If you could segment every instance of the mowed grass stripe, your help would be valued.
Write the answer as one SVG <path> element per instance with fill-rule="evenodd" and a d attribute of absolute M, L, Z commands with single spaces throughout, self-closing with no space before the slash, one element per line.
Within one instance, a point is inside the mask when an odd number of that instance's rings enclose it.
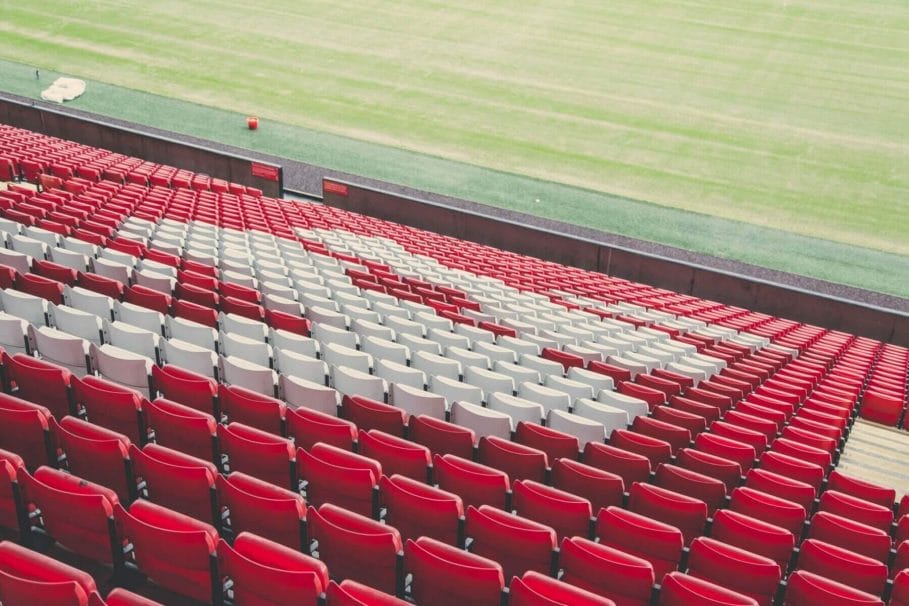
<path fill-rule="evenodd" d="M 415 187 L 450 193 L 470 199 L 487 198 L 497 205 L 555 219 L 566 213 L 576 216 L 589 216 L 590 222 L 605 225 L 608 230 L 719 256 L 901 296 L 909 298 L 909 265 L 902 256 L 702 215 L 486 169 L 283 124 L 270 122 L 254 134 L 243 127 L 243 115 L 95 82 L 89 82 L 91 93 L 74 103 L 79 108 L 252 149 L 256 149 L 357 174 L 371 174 L 376 178 L 394 181 L 409 174 Z M 33 97 L 41 90 L 31 68 L 0 61 L 0 78 L 12 92 Z"/>
<path fill-rule="evenodd" d="M 909 121 L 903 120 L 909 104 L 909 5 L 892 0 L 861 7 L 841 1 L 733 1 L 721 4 L 660 0 L 649 3 L 466 1 L 456 5 L 410 0 L 345 4 L 272 0 L 243 10 L 226 1 L 156 2 L 147 5 L 102 1 L 79 5 L 53 0 L 37 6 L 1 2 L 4 30 L 20 33 L 0 38 L 0 56 L 161 94 L 414 151 L 766 226 L 904 254 L 909 251 L 907 197 L 909 190 Z M 384 167 L 388 153 L 347 160 L 348 145 L 335 150 L 293 153 L 336 157 L 342 166 L 362 163 L 370 175 L 677 245 L 693 236 L 672 232 L 673 223 L 643 212 L 618 225 L 602 201 L 583 207 L 558 199 L 539 205 L 521 190 L 476 182 L 460 168 L 451 174 Z M 753 241 L 728 250 L 703 236 L 693 247 L 739 258 L 752 255 Z"/>

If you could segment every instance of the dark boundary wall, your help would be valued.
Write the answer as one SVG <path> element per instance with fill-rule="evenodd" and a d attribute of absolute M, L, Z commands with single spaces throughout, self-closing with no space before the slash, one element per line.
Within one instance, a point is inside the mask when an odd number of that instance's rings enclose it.
<path fill-rule="evenodd" d="M 537 228 L 484 214 L 462 210 L 334 179 L 324 179 L 323 184 L 323 201 L 329 205 L 515 252 L 599 272 L 698 297 L 901 345 L 909 347 L 909 314 L 866 305 L 671 259 Z"/>
<path fill-rule="evenodd" d="M 0 98 L 0 122 L 13 126 L 143 159 L 152 162 L 165 164 L 260 189 L 268 196 L 281 197 L 283 193 L 283 170 L 281 166 L 265 163 L 252 159 L 145 133 L 95 120 L 66 114 L 47 107 Z"/>

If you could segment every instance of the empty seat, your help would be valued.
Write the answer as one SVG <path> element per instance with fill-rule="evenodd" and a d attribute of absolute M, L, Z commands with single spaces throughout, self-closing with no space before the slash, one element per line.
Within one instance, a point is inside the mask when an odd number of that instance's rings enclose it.
<path fill-rule="evenodd" d="M 114 509 L 114 515 L 122 536 L 134 546 L 129 555 L 138 569 L 161 587 L 206 603 L 213 601 L 220 592 L 220 579 L 214 578 L 212 562 L 216 551 L 218 536 L 217 531 L 210 525 L 145 500 L 140 499 L 134 502 L 127 510 L 117 504 Z"/>
<path fill-rule="evenodd" d="M 892 508 L 887 507 L 858 498 L 851 495 L 827 488 L 820 496 L 819 511 L 827 511 L 888 532 L 894 517 Z"/>
<path fill-rule="evenodd" d="M 28 469 L 35 469 L 43 465 L 56 465 L 56 456 L 53 446 L 52 435 L 49 429 L 52 417 L 51 413 L 46 407 L 6 394 L 0 393 L 0 448 L 15 453 L 20 456 Z"/>
<path fill-rule="evenodd" d="M 349 421 L 319 411 L 302 408 L 288 409 L 286 418 L 287 436 L 293 440 L 296 446 L 308 450 L 315 444 L 320 442 L 338 447 L 347 450 L 352 450 L 354 443 L 357 439 L 357 427 Z"/>
<path fill-rule="evenodd" d="M 26 514 L 21 506 L 20 491 L 17 478 L 18 470 L 25 467 L 24 461 L 18 454 L 5 450 L 0 450 L 0 528 L 13 531 L 19 529 L 23 522 L 19 519 Z"/>
<path fill-rule="evenodd" d="M 154 384 L 157 391 L 166 398 L 195 409 L 210 414 L 214 414 L 218 390 L 217 383 L 208 376 L 203 374 L 199 374 L 172 364 L 168 364 L 164 366 L 153 366 L 152 371 Z"/>
<path fill-rule="evenodd" d="M 478 508 L 472 506 L 468 508 L 465 530 L 466 536 L 472 539 L 471 552 L 498 562 L 502 567 L 506 578 L 520 575 L 529 570 L 547 574 L 552 572 L 554 551 L 558 545 L 556 533 L 553 529 L 543 524 L 523 517 L 517 516 L 488 505 L 482 505 Z"/>
<path fill-rule="evenodd" d="M 509 590 L 509 606 L 556 606 L 562 604 L 571 604 L 575 606 L 614 606 L 615 602 L 604 597 L 534 571 L 528 571 L 521 577 L 513 576 Z"/>
<path fill-rule="evenodd" d="M 424 415 L 444 422 L 446 410 L 446 404 L 444 396 L 442 396 L 411 387 L 411 386 L 392 382 L 390 388 L 389 403 L 404 411 L 410 416 L 417 416 Z"/>
<path fill-rule="evenodd" d="M 527 480 L 516 480 L 513 484 L 513 506 L 517 514 L 550 526 L 556 531 L 559 537 L 590 536 L 591 518 L 593 514 L 591 503 L 582 497 L 535 482 Z"/>
<path fill-rule="evenodd" d="M 103 603 L 99 598 L 95 581 L 88 573 L 9 541 L 2 541 L 0 546 L 0 598 L 6 604 L 14 605 L 39 603 L 49 606 L 92 606 Z"/>
<path fill-rule="evenodd" d="M 332 503 L 362 515 L 373 516 L 377 513 L 377 483 L 382 474 L 381 464 L 374 460 L 324 443 L 316 443 L 309 451 L 298 449 L 297 460 L 299 475 L 306 483 L 306 497 L 308 502 L 316 506 L 326 503 Z"/>
<path fill-rule="evenodd" d="M 494 436 L 510 441 L 511 433 L 511 418 L 507 414 L 491 410 L 476 404 L 472 404 L 468 402 L 456 401 L 451 405 L 451 422 L 471 430 L 474 434 L 476 439 L 486 436 Z"/>
<path fill-rule="evenodd" d="M 665 576 L 662 580 L 659 601 L 659 606 L 758 606 L 758 601 L 746 595 L 731 590 L 724 585 L 723 586 L 707 581 L 695 576 L 674 572 Z"/>
<path fill-rule="evenodd" d="M 265 395 L 276 396 L 277 374 L 267 366 L 251 362 L 242 358 L 231 356 L 225 357 L 218 357 L 220 375 L 223 382 L 229 385 L 235 385 Z"/>
<path fill-rule="evenodd" d="M 787 529 L 797 537 L 801 535 L 807 514 L 804 508 L 796 503 L 746 487 L 738 487 L 730 493 L 730 509 L 760 519 Z"/>
<path fill-rule="evenodd" d="M 98 347 L 92 344 L 89 349 L 92 365 L 101 377 L 139 392 L 145 398 L 149 398 L 152 368 L 155 364 L 153 359 L 107 344 Z"/>
<path fill-rule="evenodd" d="M 212 523 L 219 518 L 216 514 L 214 493 L 217 470 L 210 461 L 196 458 L 180 452 L 154 444 L 148 444 L 141 450 L 134 445 L 130 447 L 129 452 L 136 476 L 140 478 L 142 491 L 153 502 L 201 520 Z"/>
<path fill-rule="evenodd" d="M 609 507 L 598 512 L 596 527 L 596 535 L 601 543 L 643 559 L 650 563 L 658 581 L 665 574 L 678 568 L 684 545 L 684 537 L 681 531 L 673 526 L 618 507 Z"/>
<path fill-rule="evenodd" d="M 394 596 L 377 590 L 347 578 L 339 584 L 333 581 L 330 582 L 326 594 L 326 606 L 407 606 L 409 603 Z"/>
<path fill-rule="evenodd" d="M 31 475 L 23 468 L 19 469 L 18 480 L 23 492 L 25 502 L 30 511 L 38 509 L 41 515 L 32 519 L 41 522 L 43 530 L 64 547 L 86 558 L 110 564 L 119 560 L 118 548 L 113 531 L 113 506 L 120 501 L 112 490 L 61 471 L 47 467 L 40 467 Z"/>
<path fill-rule="evenodd" d="M 739 547 L 753 553 L 765 556 L 777 562 L 783 570 L 787 570 L 796 542 L 793 533 L 786 529 L 753 517 L 727 509 L 720 509 L 715 513 L 710 532 L 710 536 L 725 543 Z"/>
<path fill-rule="evenodd" d="M 443 456 L 437 455 L 433 458 L 435 480 L 440 488 L 460 496 L 465 506 L 474 506 L 489 505 L 499 508 L 504 509 L 510 495 L 510 485 L 508 476 L 503 471 L 493 468 L 451 454 L 447 454 Z"/>
<path fill-rule="evenodd" d="M 326 563 L 334 578 L 351 579 L 390 594 L 396 593 L 402 580 L 402 574 L 400 558 L 403 550 L 401 536 L 395 528 L 331 504 L 325 504 L 320 507 L 310 509 L 308 513 L 308 527 L 310 537 L 318 542 L 318 555 L 320 560 Z"/>
<path fill-rule="evenodd" d="M 232 422 L 236 421 L 276 435 L 282 435 L 286 405 L 282 401 L 270 396 L 261 394 L 235 385 L 220 385 L 219 396 L 221 411 Z"/>
<path fill-rule="evenodd" d="M 647 560 L 611 546 L 595 542 L 579 537 L 569 537 L 562 540 L 559 561 L 559 565 L 563 572 L 562 580 L 571 585 L 629 606 L 648 606 L 651 602 L 652 588 L 656 579 L 653 568 Z"/>
<path fill-rule="evenodd" d="M 799 504 L 808 511 L 812 510 L 815 497 L 815 490 L 811 485 L 761 468 L 752 468 L 746 475 L 746 486 L 765 493 L 774 495 Z"/>
<path fill-rule="evenodd" d="M 817 604 L 835 604 L 843 606 L 884 606 L 884 601 L 879 597 L 853 588 L 840 582 L 803 570 L 795 570 L 787 580 L 787 588 L 783 603 L 787 606 L 813 606 Z M 890 605 L 897 606 L 893 601 Z"/>
<path fill-rule="evenodd" d="M 586 465 L 570 459 L 558 459 L 552 464 L 551 479 L 553 487 L 576 495 L 590 501 L 594 512 L 609 506 L 621 506 L 623 502 L 624 484 L 621 476 Z"/>
<path fill-rule="evenodd" d="M 701 500 L 653 485 L 637 482 L 631 486 L 629 505 L 630 510 L 650 518 L 664 522 L 681 530 L 685 536 L 686 544 L 702 533 L 707 520 L 708 512 L 707 505 Z"/>
<path fill-rule="evenodd" d="M 380 502 L 386 509 L 385 522 L 398 530 L 405 539 L 427 536 L 451 545 L 462 545 L 461 526 L 464 519 L 464 510 L 461 498 L 455 494 L 427 485 L 422 482 L 398 475 L 382 476 L 379 482 L 380 492 Z"/>
<path fill-rule="evenodd" d="M 320 596 L 327 587 L 329 579 L 328 569 L 324 563 L 300 552 L 251 533 L 242 532 L 234 540 L 232 546 L 222 539 L 218 545 L 218 572 L 232 581 L 231 587 L 233 603 L 275 604 L 292 603 L 314 606 L 319 603 Z"/>
<path fill-rule="evenodd" d="M 740 484 L 743 469 L 739 463 L 716 455 L 689 448 L 683 448 L 676 455 L 676 465 L 722 481 L 726 486 L 727 492 Z"/>
<path fill-rule="evenodd" d="M 344 366 L 333 366 L 331 375 L 332 386 L 342 395 L 358 395 L 382 402 L 386 401 L 388 388 L 386 381 L 380 377 L 369 374 L 368 372 Z"/>
<path fill-rule="evenodd" d="M 808 536 L 855 552 L 875 559 L 887 564 L 890 554 L 891 541 L 889 535 L 879 528 L 872 527 L 842 516 L 825 511 L 819 511 L 812 516 Z"/>
<path fill-rule="evenodd" d="M 415 540 L 408 540 L 405 547 L 405 571 L 412 575 L 410 591 L 416 603 L 443 606 L 457 606 L 468 603 L 478 606 L 499 606 L 505 584 L 502 568 L 498 563 L 426 537 Z"/>
<path fill-rule="evenodd" d="M 533 448 L 494 436 L 487 436 L 480 438 L 478 452 L 478 461 L 482 464 L 499 469 L 507 473 L 511 479 L 522 480 L 532 480 L 539 483 L 545 482 L 548 463 L 546 453 Z"/>
<path fill-rule="evenodd" d="M 296 476 L 294 463 L 295 457 L 294 444 L 289 440 L 281 437 L 241 423 L 233 422 L 228 425 L 219 425 L 217 430 L 222 453 L 227 455 L 230 471 L 241 471 L 277 486 L 292 488 L 296 487 Z"/>
<path fill-rule="evenodd" d="M 105 600 L 107 606 L 164 606 L 160 603 L 121 588 L 115 588 L 109 592 Z"/>
<path fill-rule="evenodd" d="M 344 417 L 356 425 L 362 430 L 368 430 L 375 429 L 394 436 L 403 437 L 405 424 L 405 414 L 403 410 L 364 396 L 343 396 L 341 409 Z"/>
<path fill-rule="evenodd" d="M 688 567 L 688 574 L 723 586 L 754 599 L 763 606 L 768 606 L 772 604 L 782 576 L 782 572 L 778 563 L 768 557 L 754 554 L 741 548 L 726 544 L 712 538 L 702 536 L 693 540 L 689 548 Z"/>
<path fill-rule="evenodd" d="M 492 393 L 487 396 L 487 406 L 492 410 L 500 412 L 510 416 L 514 425 L 512 429 L 522 422 L 534 423 L 539 425 L 544 415 L 543 407 L 537 403 L 507 394 L 501 393 Z"/>
<path fill-rule="evenodd" d="M 215 460 L 217 455 L 216 436 L 216 422 L 212 414 L 163 398 L 159 398 L 147 404 L 143 408 L 149 433 L 153 434 L 155 443 L 174 449 L 204 460 Z"/>
<path fill-rule="evenodd" d="M 661 463 L 668 463 L 672 455 L 672 445 L 665 441 L 628 430 L 616 429 L 612 434 L 609 442 L 612 446 L 645 456 L 650 462 L 654 468 Z"/>
<path fill-rule="evenodd" d="M 87 376 L 81 379 L 74 378 L 72 384 L 74 401 L 78 411 L 92 423 L 103 426 L 128 436 L 133 442 L 140 443 L 144 441 L 143 405 L 148 402 L 136 391 L 96 376 Z"/>
<path fill-rule="evenodd" d="M 720 480 L 694 471 L 669 464 L 661 464 L 656 471 L 655 484 L 663 488 L 698 499 L 707 505 L 709 514 L 712 515 L 715 510 L 724 505 L 726 494 L 726 485 Z"/>
<path fill-rule="evenodd" d="M 252 532 L 258 535 L 299 550 L 308 548 L 305 531 L 306 507 L 305 499 L 296 492 L 276 486 L 240 472 L 236 472 L 226 476 L 217 476 L 217 486 L 220 505 L 227 509 L 231 530 L 236 534 L 243 532 Z"/>
<path fill-rule="evenodd" d="M 66 467 L 70 472 L 86 480 L 97 483 L 113 490 L 125 503 L 132 499 L 135 487 L 132 476 L 132 468 L 128 453 L 131 442 L 127 436 L 72 416 L 66 416 L 58 422 L 52 419 L 50 423 L 57 446 L 65 457 Z"/>
<path fill-rule="evenodd" d="M 380 463 L 386 475 L 398 474 L 425 483 L 430 475 L 432 463 L 432 455 L 428 448 L 378 430 L 361 431 L 359 433 L 358 452 L 367 457 L 374 459 Z"/>
<path fill-rule="evenodd" d="M 49 362 L 65 368 L 78 377 L 89 373 L 91 367 L 89 361 L 89 342 L 85 340 L 46 326 L 37 327 L 33 325 L 28 328 L 29 337 L 36 353 L 43 359 Z"/>
<path fill-rule="evenodd" d="M 579 456 L 580 444 L 579 440 L 576 436 L 534 423 L 518 422 L 515 429 L 514 441 L 518 443 L 533 447 L 546 453 L 550 463 L 561 458 L 575 459 Z"/>
<path fill-rule="evenodd" d="M 806 539 L 800 546 L 797 564 L 798 569 L 815 573 L 877 596 L 881 595 L 888 578 L 888 569 L 886 564 L 877 560 L 837 546 L 815 539 Z"/>
<path fill-rule="evenodd" d="M 640 481 L 644 482 L 648 481 L 651 470 L 651 464 L 649 459 L 643 455 L 610 445 L 589 442 L 585 447 L 582 458 L 582 462 L 593 467 L 616 474 L 622 478 L 626 486 L 630 486 L 634 482 Z"/>
<path fill-rule="evenodd" d="M 409 421 L 409 438 L 415 442 L 427 447 L 435 454 L 453 454 L 470 460 L 473 456 L 473 450 L 476 439 L 473 430 L 452 423 L 421 415 L 415 417 L 411 417 Z"/>

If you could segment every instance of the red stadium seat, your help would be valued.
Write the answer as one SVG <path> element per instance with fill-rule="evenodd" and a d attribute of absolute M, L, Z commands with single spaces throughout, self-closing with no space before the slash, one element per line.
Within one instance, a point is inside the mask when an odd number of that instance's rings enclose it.
<path fill-rule="evenodd" d="M 881 595 L 888 578 L 887 564 L 857 553 L 816 539 L 806 539 L 800 546 L 797 565 L 799 569 L 815 573 L 877 596 Z"/>
<path fill-rule="evenodd" d="M 306 495 L 308 503 L 317 506 L 327 503 L 332 503 L 364 516 L 374 517 L 378 511 L 377 485 L 382 473 L 381 465 L 376 461 L 327 444 L 317 443 L 308 451 L 298 448 L 297 461 L 300 478 L 306 482 Z"/>
<path fill-rule="evenodd" d="M 516 480 L 513 484 L 513 506 L 517 514 L 551 527 L 555 530 L 559 538 L 577 536 L 586 537 L 590 535 L 591 521 L 593 514 L 591 503 L 582 497 L 529 480 Z"/>
<path fill-rule="evenodd" d="M 537 449 L 494 436 L 485 436 L 480 439 L 478 447 L 478 461 L 482 464 L 505 471 L 512 480 L 531 480 L 540 483 L 545 482 L 548 465 L 546 453 Z"/>
<path fill-rule="evenodd" d="M 135 443 L 142 443 L 145 439 L 143 408 L 147 403 L 144 397 L 138 392 L 102 378 L 89 375 L 81 378 L 74 377 L 71 382 L 76 409 L 89 421 L 125 435 Z"/>
<path fill-rule="evenodd" d="M 573 494 L 590 501 L 594 512 L 598 512 L 602 508 L 612 506 L 621 506 L 624 498 L 624 482 L 621 476 L 569 459 L 562 458 L 555 461 L 551 470 L 551 483 L 554 488 Z"/>
<path fill-rule="evenodd" d="M 94 482 L 113 490 L 125 502 L 132 500 L 135 487 L 132 476 L 132 466 L 129 455 L 131 442 L 127 436 L 68 415 L 59 421 L 51 419 L 51 426 L 57 446 L 65 458 L 66 468 L 75 475 L 89 481 Z"/>
<path fill-rule="evenodd" d="M 378 461 L 386 475 L 398 474 L 425 483 L 431 474 L 432 464 L 432 457 L 428 448 L 377 430 L 361 431 L 359 432 L 358 453 Z"/>
<path fill-rule="evenodd" d="M 884 601 L 878 596 L 872 595 L 823 576 L 802 570 L 795 570 L 787 580 L 787 588 L 784 600 L 784 606 L 814 606 L 820 604 L 835 604 L 839 606 L 884 606 Z M 898 606 L 892 600 L 890 606 Z"/>
<path fill-rule="evenodd" d="M 381 476 L 379 481 L 380 497 L 380 504 L 386 508 L 385 522 L 398 529 L 403 539 L 417 538 L 427 536 L 452 545 L 462 545 L 462 526 L 464 519 L 464 510 L 461 498 L 452 493 L 400 475 Z"/>
<path fill-rule="evenodd" d="M 209 461 L 195 458 L 180 452 L 154 444 L 148 444 L 141 450 L 134 445 L 129 450 L 135 473 L 142 480 L 143 488 L 150 500 L 160 505 L 208 523 L 215 523 L 219 518 L 215 505 L 215 479 L 218 473 L 214 465 Z"/>
<path fill-rule="evenodd" d="M 19 483 L 23 490 L 24 499 L 30 510 L 37 508 L 41 512 L 40 519 L 43 531 L 66 548 L 89 559 L 110 564 L 120 561 L 120 553 L 113 526 L 113 506 L 119 502 L 117 495 L 109 489 L 56 469 L 41 466 L 32 477 L 24 468 L 20 468 L 18 474 Z"/>
<path fill-rule="evenodd" d="M 305 529 L 306 511 L 306 502 L 297 492 L 288 490 L 239 472 L 235 472 L 227 476 L 219 475 L 216 480 L 219 503 L 228 515 L 231 530 L 235 535 L 244 532 L 249 532 L 298 550 L 308 551 Z"/>
<path fill-rule="evenodd" d="M 563 604 L 571 604 L 575 606 L 615 606 L 615 602 L 609 599 L 557 580 L 534 571 L 529 571 L 521 577 L 514 576 L 510 585 L 509 606 L 557 606 Z"/>
<path fill-rule="evenodd" d="M 460 496 L 465 506 L 472 505 L 478 507 L 482 505 L 490 505 L 504 510 L 510 499 L 510 482 L 508 476 L 500 470 L 493 468 L 453 455 L 434 455 L 434 467 L 435 479 L 440 488 Z"/>
<path fill-rule="evenodd" d="M 699 499 L 654 485 L 637 482 L 631 486 L 628 508 L 632 511 L 655 520 L 661 521 L 681 530 L 685 538 L 686 544 L 696 537 L 702 534 L 708 517 L 708 506 Z"/>
<path fill-rule="evenodd" d="M 405 547 L 405 571 L 412 574 L 411 595 L 417 603 L 438 606 L 460 606 L 467 603 L 477 606 L 500 606 L 505 585 L 502 567 L 495 562 L 426 537 L 415 540 L 408 540 Z"/>
<path fill-rule="evenodd" d="M 564 539 L 561 544 L 559 564 L 563 572 L 562 581 L 583 590 L 588 591 L 627 606 L 648 606 L 651 602 L 652 589 L 657 577 L 649 561 L 608 545 L 595 542 L 578 537 Z"/>
<path fill-rule="evenodd" d="M 758 602 L 752 598 L 729 589 L 694 576 L 675 572 L 667 574 L 662 580 L 658 605 L 663 606 L 758 606 Z"/>
<path fill-rule="evenodd" d="M 347 450 L 352 450 L 358 436 L 357 427 L 349 421 L 302 407 L 295 409 L 289 407 L 286 411 L 287 436 L 293 439 L 297 446 L 306 450 L 310 450 L 314 444 L 321 442 Z"/>
<path fill-rule="evenodd" d="M 331 580 L 326 595 L 326 606 L 408 606 L 410 603 L 347 578 L 339 584 Z"/>
<path fill-rule="evenodd" d="M 127 510 L 117 504 L 113 510 L 120 534 L 134 546 L 130 554 L 138 569 L 161 587 L 206 603 L 213 602 L 220 593 L 220 580 L 216 575 L 216 548 L 219 537 L 217 531 L 210 525 L 143 499 L 138 499 Z"/>
<path fill-rule="evenodd" d="M 488 505 L 482 505 L 478 508 L 468 507 L 465 530 L 466 536 L 472 539 L 471 552 L 500 563 L 507 578 L 522 574 L 526 571 L 531 570 L 547 574 L 552 573 L 554 553 L 558 545 L 556 533 L 552 528 L 538 522 L 512 514 Z"/>
<path fill-rule="evenodd" d="M 592 467 L 615 474 L 622 478 L 626 486 L 630 486 L 634 482 L 641 481 L 645 482 L 649 480 L 651 469 L 651 462 L 646 456 L 610 445 L 588 442 L 585 446 L 582 458 L 583 463 Z"/>
<path fill-rule="evenodd" d="M 666 573 L 677 569 L 680 562 L 685 541 L 681 530 L 670 525 L 618 507 L 610 507 L 600 511 L 597 517 L 596 528 L 596 535 L 601 543 L 648 561 L 656 576 L 657 581 Z"/>
<path fill-rule="evenodd" d="M 325 504 L 320 507 L 310 509 L 308 513 L 308 526 L 310 538 L 318 541 L 318 558 L 325 563 L 335 578 L 350 579 L 389 594 L 395 594 L 403 580 L 402 565 L 403 546 L 400 534 L 395 528 L 331 504 Z"/>
<path fill-rule="evenodd" d="M 302 606 L 315 606 L 320 603 L 320 596 L 327 587 L 329 580 L 328 569 L 323 562 L 280 544 L 250 533 L 242 532 L 235 539 L 232 546 L 222 539 L 218 545 L 218 572 L 232 581 L 232 597 L 235 604 L 298 604 Z"/>
<path fill-rule="evenodd" d="M 166 365 L 162 367 L 152 366 L 152 373 L 153 381 L 157 391 L 166 398 L 208 414 L 213 414 L 217 421 L 220 413 L 216 405 L 218 392 L 217 383 L 213 380 L 173 365 Z"/>
<path fill-rule="evenodd" d="M 217 430 L 222 453 L 227 455 L 230 472 L 239 471 L 281 487 L 292 489 L 296 488 L 297 482 L 295 464 L 295 452 L 293 443 L 288 439 L 239 423 L 234 422 L 227 425 L 219 425 Z"/>
<path fill-rule="evenodd" d="M 445 455 L 450 454 L 467 459 L 473 459 L 473 446 L 476 440 L 474 432 L 467 428 L 423 415 L 418 416 L 411 416 L 409 424 L 409 438 L 413 441 L 428 447 L 433 454 Z"/>
<path fill-rule="evenodd" d="M 103 602 L 99 598 L 95 581 L 89 574 L 51 558 L 9 541 L 2 541 L 0 545 L 0 597 L 4 604 L 16 605 L 37 604 L 44 606 L 103 606 Z"/>
<path fill-rule="evenodd" d="M 778 563 L 771 559 L 719 541 L 712 538 L 702 536 L 695 539 L 690 545 L 687 574 L 721 585 L 756 600 L 762 606 L 771 606 L 782 578 L 782 572 Z"/>

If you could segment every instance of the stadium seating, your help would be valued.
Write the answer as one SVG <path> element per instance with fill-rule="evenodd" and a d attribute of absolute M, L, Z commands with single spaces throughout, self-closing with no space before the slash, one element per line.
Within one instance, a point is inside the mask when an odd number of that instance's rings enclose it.
<path fill-rule="evenodd" d="M 0 177 L 38 183 L 40 191 L 17 182 L 1 186 L 0 341 L 5 392 L 0 397 L 0 530 L 27 543 L 42 538 L 104 567 L 137 568 L 159 588 L 206 602 L 228 600 L 279 603 L 291 594 L 303 603 L 351 604 L 500 603 L 507 585 L 510 604 L 750 604 L 907 603 L 908 518 L 900 519 L 896 490 L 876 485 L 837 464 L 857 422 L 901 427 L 906 407 L 907 349 L 441 236 L 322 205 L 267 198 L 254 189 L 0 125 Z M 0 601 L 14 602 L 26 591 L 47 603 L 104 604 L 85 573 L 5 542 L 0 571 Z M 141 582 L 135 595 L 116 588 L 105 601 L 111 604 L 151 604 Z"/>

